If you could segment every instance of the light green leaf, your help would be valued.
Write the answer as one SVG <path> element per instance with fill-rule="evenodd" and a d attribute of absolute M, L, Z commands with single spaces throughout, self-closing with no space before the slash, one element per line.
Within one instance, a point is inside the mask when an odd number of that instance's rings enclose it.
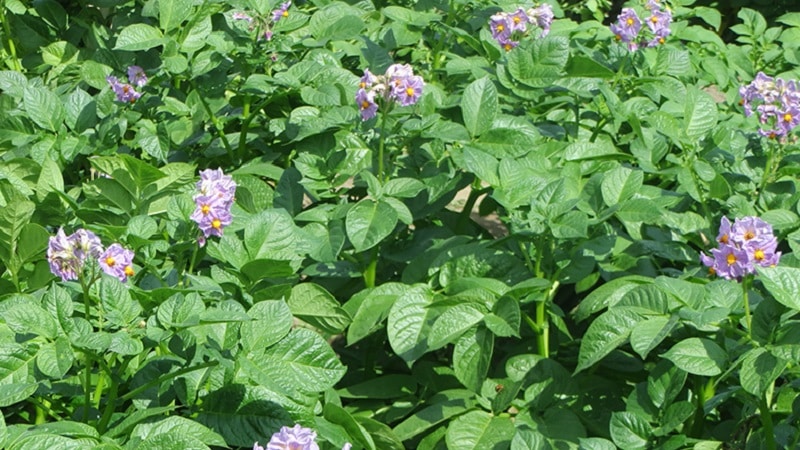
<path fill-rule="evenodd" d="M 743 389 L 760 398 L 772 387 L 774 382 L 783 372 L 786 368 L 788 363 L 785 359 L 778 358 L 764 348 L 753 348 L 746 353 L 742 359 L 740 371 L 740 382 Z"/>
<path fill-rule="evenodd" d="M 330 422 L 338 425 L 345 429 L 349 437 L 353 439 L 353 443 L 356 443 L 366 449 L 371 450 L 375 450 L 376 446 L 371 436 L 354 418 L 347 410 L 333 403 L 326 403 L 323 409 L 323 416 Z"/>
<path fill-rule="evenodd" d="M 270 209 L 250 217 L 247 221 L 244 236 L 244 243 L 251 260 L 261 259 L 290 260 L 298 258 L 296 245 L 297 239 L 296 227 L 292 219 L 287 212 L 281 209 Z"/>
<path fill-rule="evenodd" d="M 261 348 L 265 348 L 274 344 L 288 334 L 293 323 L 293 316 L 287 304 L 281 300 L 269 300 L 256 303 L 247 313 L 254 321 L 242 323 L 240 329 L 242 346 L 245 352 Z"/>
<path fill-rule="evenodd" d="M 609 206 L 613 206 L 624 200 L 630 199 L 634 194 L 638 193 L 643 184 L 644 176 L 642 170 L 634 170 L 623 166 L 619 166 L 605 174 L 601 186 L 601 192 L 605 203 Z"/>
<path fill-rule="evenodd" d="M 611 437 L 616 445 L 623 450 L 637 450 L 647 448 L 648 441 L 652 433 L 652 428 L 648 422 L 636 413 L 625 411 L 612 412 L 611 420 L 609 425 Z"/>
<path fill-rule="evenodd" d="M 696 88 L 691 88 L 687 90 L 687 96 L 685 101 L 684 118 L 684 130 L 687 137 L 691 140 L 695 140 L 702 137 L 714 128 L 717 122 L 717 108 L 716 104 L 710 95 Z"/>
<path fill-rule="evenodd" d="M 161 31 L 149 25 L 142 23 L 135 23 L 125 27 L 118 36 L 114 50 L 137 51 L 145 50 L 165 44 L 165 40 Z"/>
<path fill-rule="evenodd" d="M 41 127 L 54 132 L 58 130 L 66 117 L 66 110 L 63 103 L 59 97 L 48 89 L 41 87 L 27 86 L 25 90 L 23 101 L 28 117 Z"/>
<path fill-rule="evenodd" d="M 768 268 L 758 267 L 758 271 L 759 277 L 767 291 L 773 296 L 775 300 L 784 305 L 795 310 L 800 310 L 800 297 L 797 296 L 800 291 L 800 269 L 791 267 L 778 266 Z"/>
<path fill-rule="evenodd" d="M 446 436 L 447 448 L 451 450 L 480 450 L 502 448 L 509 445 L 515 433 L 514 423 L 507 417 L 496 417 L 484 411 L 471 411 L 453 420 L 448 427 Z"/>
<path fill-rule="evenodd" d="M 633 350 L 640 355 L 642 359 L 646 359 L 648 354 L 668 336 L 671 331 L 677 324 L 678 320 L 678 316 L 664 317 L 657 316 L 638 323 L 631 332 L 630 340 Z"/>
<path fill-rule="evenodd" d="M 345 219 L 346 233 L 356 251 L 360 252 L 371 248 L 378 244 L 393 231 L 398 219 L 397 211 L 386 202 L 366 198 L 361 200 L 353 207 L 348 212 Z"/>
<path fill-rule="evenodd" d="M 50 313 L 37 304 L 35 299 L 26 295 L 25 301 L 21 301 L 6 310 L 3 315 L 3 319 L 11 330 L 18 334 L 33 334 L 52 339 L 56 337 L 58 330 L 58 325 Z"/>
<path fill-rule="evenodd" d="M 50 342 L 42 346 L 37 354 L 36 363 L 37 367 L 42 373 L 51 378 L 58 380 L 62 379 L 72 366 L 75 359 L 69 340 L 60 335 L 54 342 Z"/>
<path fill-rule="evenodd" d="M 498 100 L 497 91 L 493 83 L 488 77 L 484 77 L 473 82 L 466 87 L 462 96 L 461 103 L 462 117 L 466 128 L 472 137 L 478 136 L 491 128 L 495 117 L 498 111 Z"/>
<path fill-rule="evenodd" d="M 34 366 L 37 350 L 35 346 L 24 346 L 16 344 L 6 343 L 0 346 L 0 407 L 5 407 L 26 399 L 36 391 L 38 384 L 34 376 Z"/>
<path fill-rule="evenodd" d="M 726 364 L 728 357 L 725 351 L 717 344 L 707 339 L 697 338 L 687 338 L 677 343 L 668 351 L 661 356 L 673 362 L 676 366 L 689 373 L 705 376 L 712 376 L 719 375 L 722 371 Z"/>
<path fill-rule="evenodd" d="M 576 373 L 593 365 L 618 347 L 627 342 L 632 328 L 643 319 L 641 315 L 629 308 L 618 307 L 610 309 L 596 318 L 589 326 L 581 342 L 578 360 L 578 365 L 575 370 Z"/>
<path fill-rule="evenodd" d="M 159 26 L 165 31 L 169 31 L 180 26 L 180 24 L 191 16 L 193 2 L 190 0 L 158 0 Z"/>
<path fill-rule="evenodd" d="M 398 438 L 405 441 L 424 432 L 442 422 L 456 415 L 464 413 L 475 405 L 475 393 L 465 390 L 458 390 L 441 391 L 426 401 L 426 407 L 421 410 L 416 412 L 395 426 L 394 431 Z"/>
<path fill-rule="evenodd" d="M 326 332 L 332 334 L 341 333 L 351 321 L 346 311 L 342 309 L 338 301 L 324 288 L 313 283 L 301 283 L 294 286 L 287 303 L 293 315 Z"/>
<path fill-rule="evenodd" d="M 250 361 L 258 367 L 258 377 L 257 382 L 261 379 L 268 380 L 281 386 L 292 386 L 301 393 L 312 393 L 321 392 L 332 387 L 342 378 L 346 370 L 328 343 L 317 333 L 307 329 L 295 328 L 286 337 L 274 345 L 260 352 L 254 350 Z"/>
<path fill-rule="evenodd" d="M 478 310 L 475 306 L 468 304 L 458 304 L 447 309 L 435 320 L 428 336 L 428 350 L 435 350 L 453 342 L 467 330 L 471 328 L 478 323 L 484 318 L 484 313 Z"/>
<path fill-rule="evenodd" d="M 482 386 L 486 378 L 490 365 L 494 347 L 494 335 L 482 326 L 478 328 L 469 330 L 456 342 L 453 353 L 453 365 L 456 377 L 465 387 L 475 392 L 480 392 Z"/>
<path fill-rule="evenodd" d="M 416 360 L 428 351 L 427 338 L 436 315 L 429 306 L 432 302 L 432 294 L 428 288 L 423 286 L 417 286 L 401 295 L 393 304 L 388 316 L 387 331 L 389 342 L 394 352 L 409 364 Z"/>

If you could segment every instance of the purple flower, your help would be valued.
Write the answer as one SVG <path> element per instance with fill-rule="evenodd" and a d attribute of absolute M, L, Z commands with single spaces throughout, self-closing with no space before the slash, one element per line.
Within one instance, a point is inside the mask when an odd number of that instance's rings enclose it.
<path fill-rule="evenodd" d="M 189 218 L 196 222 L 202 233 L 199 243 L 203 247 L 207 238 L 213 235 L 221 238 L 224 228 L 232 223 L 232 217 L 230 210 L 235 200 L 236 185 L 231 176 L 225 175 L 221 169 L 208 169 L 199 173 L 201 178 L 196 185 L 198 193 L 193 197 L 197 207 Z"/>
<path fill-rule="evenodd" d="M 757 266 L 766 267 L 777 265 L 782 253 L 777 251 L 777 240 L 770 225 L 758 217 L 745 217 L 738 219 L 731 225 L 727 217 L 722 217 L 719 234 L 717 240 L 719 247 L 711 250 L 711 256 L 701 253 L 700 257 L 701 263 L 708 267 L 710 272 L 726 279 L 735 279 L 739 280 L 747 274 L 755 274 Z"/>
<path fill-rule="evenodd" d="M 618 17 L 617 23 L 612 24 L 610 28 L 618 40 L 622 42 L 628 43 L 628 47 L 632 51 L 637 49 L 636 39 L 641 29 L 641 21 L 633 8 L 623 8 L 621 13 Z"/>
<path fill-rule="evenodd" d="M 118 101 L 126 103 L 133 103 L 141 97 L 141 94 L 134 89 L 130 84 L 122 83 L 114 76 L 107 76 L 106 79 L 109 84 L 116 95 Z"/>
<path fill-rule="evenodd" d="M 363 88 L 358 90 L 356 97 L 356 101 L 360 109 L 362 120 L 365 121 L 370 119 L 376 116 L 378 108 L 378 106 L 375 100 L 375 91 L 367 91 Z"/>
<path fill-rule="evenodd" d="M 505 42 L 510 40 L 512 31 L 513 24 L 509 21 L 508 15 L 504 13 L 500 13 L 490 16 L 490 24 L 489 22 L 492 37 L 499 42 Z"/>
<path fill-rule="evenodd" d="M 272 12 L 272 18 L 273 22 L 277 22 L 283 18 L 288 17 L 288 10 L 291 5 L 291 1 L 286 1 L 280 5 L 280 7 Z"/>
<path fill-rule="evenodd" d="M 119 279 L 120 281 L 125 282 L 129 276 L 134 276 L 134 271 L 132 265 L 134 255 L 133 251 L 123 248 L 119 243 L 114 243 L 103 252 L 98 259 L 100 266 L 105 273 Z"/>
<path fill-rule="evenodd" d="M 74 249 L 74 255 L 82 261 L 90 258 L 97 259 L 103 252 L 103 247 L 99 238 L 91 231 L 84 229 L 77 229 L 69 238 L 73 245 Z"/>
<path fill-rule="evenodd" d="M 61 227 L 55 236 L 50 237 L 47 252 L 47 256 L 51 272 L 55 275 L 60 277 L 63 281 L 74 280 L 78 278 L 78 275 L 82 268 L 83 261 L 75 255 L 75 245 L 74 241 L 67 237 Z"/>
<path fill-rule="evenodd" d="M 402 106 L 406 106 L 415 104 L 421 96 L 424 84 L 422 77 L 416 76 L 409 76 L 401 80 L 397 89 L 395 90 L 397 99 Z"/>
<path fill-rule="evenodd" d="M 364 69 L 364 73 L 360 80 L 359 87 L 362 89 L 366 89 L 372 87 L 377 81 L 377 77 L 368 70 L 370 69 Z"/>
<path fill-rule="evenodd" d="M 652 14 L 646 21 L 648 27 L 652 32 L 654 36 L 648 43 L 648 46 L 653 47 L 664 43 L 667 36 L 671 33 L 670 26 L 673 17 L 669 11 L 651 10 Z"/>
<path fill-rule="evenodd" d="M 253 450 L 319 450 L 319 446 L 316 442 L 316 433 L 313 429 L 302 427 L 299 423 L 290 428 L 283 425 L 278 432 L 274 433 L 265 447 L 260 446 L 257 441 L 253 446 Z M 353 445 L 349 443 L 345 443 L 341 450 L 350 450 Z"/>
<path fill-rule="evenodd" d="M 144 71 L 140 66 L 129 66 L 127 71 L 129 80 L 131 84 L 141 88 L 147 83 L 148 79 Z"/>
<path fill-rule="evenodd" d="M 762 135 L 771 138 L 786 136 L 796 127 L 800 124 L 800 94 L 797 84 L 794 80 L 788 81 L 778 78 L 772 78 L 760 71 L 749 85 L 741 86 L 739 90 L 745 115 L 750 117 L 755 111 L 758 115 L 758 120 L 761 126 L 758 132 Z"/>
<path fill-rule="evenodd" d="M 515 12 L 508 15 L 507 20 L 511 32 L 517 31 L 523 33 L 525 32 L 527 28 L 526 25 L 530 20 L 523 8 L 518 8 Z"/>
<path fill-rule="evenodd" d="M 545 37 L 549 33 L 554 16 L 551 5 L 544 3 L 539 6 L 528 10 L 527 14 L 530 22 L 535 24 L 542 29 L 541 37 Z"/>
<path fill-rule="evenodd" d="M 233 12 L 231 17 L 235 20 L 244 20 L 248 22 L 248 23 L 252 23 L 253 22 L 253 18 L 249 15 L 243 12 L 240 12 L 236 11 L 238 12 Z"/>

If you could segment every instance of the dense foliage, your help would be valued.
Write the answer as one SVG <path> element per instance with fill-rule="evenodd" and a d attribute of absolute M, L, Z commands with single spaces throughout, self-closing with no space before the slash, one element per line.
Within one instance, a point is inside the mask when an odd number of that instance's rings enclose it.
<path fill-rule="evenodd" d="M 0 408 L 0 447 L 12 450 L 63 449 L 351 448 L 357 449 L 790 449 L 800 444 L 800 258 L 800 189 L 796 124 L 800 123 L 800 12 L 767 15 L 731 2 L 720 10 L 688 0 L 523 3 L 469 0 L 370 1 L 170 0 L 0 0 Z"/>

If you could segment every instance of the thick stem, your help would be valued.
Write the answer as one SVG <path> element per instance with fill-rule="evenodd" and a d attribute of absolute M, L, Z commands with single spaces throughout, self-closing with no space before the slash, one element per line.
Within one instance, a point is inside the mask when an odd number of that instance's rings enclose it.
<path fill-rule="evenodd" d="M 371 288 L 375 287 L 376 273 L 378 257 L 378 249 L 376 245 L 370 254 L 370 261 L 363 273 L 364 282 L 367 288 Z"/>
<path fill-rule="evenodd" d="M 538 330 L 537 337 L 537 345 L 538 353 L 547 359 L 549 356 L 549 323 L 546 316 L 547 298 L 543 301 L 536 303 L 536 322 Z"/>
<path fill-rule="evenodd" d="M 760 398 L 759 408 L 763 429 L 764 438 L 767 450 L 776 450 L 776 445 L 773 422 L 770 408 L 767 401 L 767 393 Z"/>
<path fill-rule="evenodd" d="M 234 153 L 232 148 L 225 135 L 223 127 L 218 119 L 211 110 L 206 100 L 197 88 L 196 83 L 191 82 L 192 87 L 196 91 L 203 107 L 215 128 L 219 138 L 226 150 L 230 161 L 234 161 Z"/>
<path fill-rule="evenodd" d="M 2 23 L 4 33 L 7 39 L 7 45 L 13 65 L 13 69 L 21 73 L 23 70 L 16 52 L 15 44 L 13 40 L 9 22 L 6 17 L 5 11 L 6 9 L 5 0 L 0 0 L 0 23 Z"/>

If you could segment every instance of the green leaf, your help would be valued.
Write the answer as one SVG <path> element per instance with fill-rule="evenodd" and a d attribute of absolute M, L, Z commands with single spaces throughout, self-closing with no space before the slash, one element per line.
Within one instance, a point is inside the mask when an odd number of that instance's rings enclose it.
<path fill-rule="evenodd" d="M 142 23 L 134 23 L 123 28 L 117 38 L 114 50 L 137 51 L 145 50 L 165 44 L 165 40 L 161 31 L 149 25 Z"/>
<path fill-rule="evenodd" d="M 389 374 L 370 379 L 366 381 L 338 389 L 337 393 L 340 397 L 347 398 L 376 399 L 389 399 L 403 397 L 414 394 L 417 387 L 417 383 L 413 377 L 409 375 L 397 374 Z"/>
<path fill-rule="evenodd" d="M 60 335 L 54 342 L 50 342 L 42 346 L 37 354 L 36 363 L 37 368 L 45 375 L 51 378 L 58 380 L 62 379 L 72 366 L 75 360 L 74 354 L 68 339 Z"/>
<path fill-rule="evenodd" d="M 518 300 L 515 299 L 510 296 L 502 296 L 496 303 L 493 308 L 493 312 L 484 316 L 484 322 L 488 329 L 497 336 L 504 337 L 519 337 L 519 332 L 521 320 L 521 312 Z"/>
<path fill-rule="evenodd" d="M 279 209 L 270 209 L 254 215 L 249 218 L 246 224 L 244 236 L 244 243 L 251 260 L 261 259 L 290 260 L 298 257 L 296 248 L 297 238 L 296 227 L 293 220 L 286 211 Z"/>
<path fill-rule="evenodd" d="M 647 390 L 648 395 L 655 406 L 661 407 L 670 403 L 676 398 L 681 391 L 687 378 L 687 373 L 666 360 L 662 360 L 652 369 L 648 375 Z"/>
<path fill-rule="evenodd" d="M 205 310 L 205 306 L 199 295 L 195 293 L 190 293 L 184 297 L 182 294 L 176 294 L 171 296 L 159 306 L 156 315 L 161 325 L 167 328 L 186 328 L 199 325 L 200 321 L 200 316 Z"/>
<path fill-rule="evenodd" d="M 28 117 L 41 127 L 54 132 L 59 130 L 66 117 L 66 110 L 63 103 L 58 96 L 46 88 L 41 87 L 27 86 L 25 90 L 23 101 Z"/>
<path fill-rule="evenodd" d="M 687 92 L 685 103 L 684 116 L 684 133 L 691 142 L 703 137 L 715 127 L 718 113 L 716 104 L 709 94 L 696 88 L 689 88 Z"/>
<path fill-rule="evenodd" d="M 425 189 L 425 184 L 418 180 L 413 178 L 395 178 L 390 180 L 382 187 L 383 195 L 386 195 L 394 197 L 409 198 L 414 197 L 421 191 Z"/>
<path fill-rule="evenodd" d="M 241 273 L 245 275 L 250 281 L 254 283 L 267 278 L 284 278 L 294 275 L 295 270 L 289 261 L 285 261 L 270 259 L 255 259 L 244 264 L 240 269 Z"/>
<path fill-rule="evenodd" d="M 618 450 L 614 443 L 603 438 L 579 438 L 579 450 Z"/>
<path fill-rule="evenodd" d="M 432 294 L 428 287 L 418 286 L 402 294 L 393 304 L 388 316 L 387 331 L 389 342 L 394 352 L 409 364 L 416 360 L 429 350 L 427 340 L 435 315 L 434 311 L 428 307 L 432 302 Z"/>
<path fill-rule="evenodd" d="M 712 376 L 719 375 L 725 367 L 728 357 L 725 351 L 715 343 L 707 339 L 697 338 L 687 338 L 677 343 L 668 351 L 661 356 L 671 361 L 679 368 L 689 373 L 705 376 Z"/>
<path fill-rule="evenodd" d="M 248 359 L 257 368 L 255 373 L 258 378 L 253 381 L 268 380 L 281 386 L 289 386 L 293 387 L 302 393 L 312 393 L 321 392 L 332 387 L 345 375 L 346 369 L 328 344 L 319 334 L 307 329 L 295 328 L 286 337 L 274 345 L 262 351 L 254 351 Z"/>
<path fill-rule="evenodd" d="M 672 316 L 670 317 L 652 317 L 637 324 L 631 332 L 630 340 L 633 350 L 640 355 L 642 359 L 646 359 L 648 354 L 665 339 L 678 323 L 678 316 Z"/>
<path fill-rule="evenodd" d="M 370 434 L 356 421 L 352 415 L 343 408 L 333 403 L 326 403 L 323 409 L 323 415 L 325 419 L 344 428 L 350 438 L 356 443 L 366 449 L 375 450 L 376 446 Z"/>
<path fill-rule="evenodd" d="M 507 417 L 496 417 L 484 411 L 471 411 L 453 420 L 448 427 L 446 436 L 447 448 L 451 450 L 478 450 L 503 448 L 509 445 L 515 433 L 514 423 Z"/>
<path fill-rule="evenodd" d="M 628 222 L 639 222 L 652 223 L 661 218 L 662 212 L 656 203 L 652 200 L 644 198 L 635 198 L 621 202 L 616 213 L 620 220 Z"/>
<path fill-rule="evenodd" d="M 346 233 L 356 251 L 360 252 L 371 248 L 378 244 L 393 231 L 398 219 L 397 213 L 393 207 L 385 202 L 366 198 L 361 200 L 353 207 L 348 212 L 345 219 Z"/>
<path fill-rule="evenodd" d="M 648 441 L 652 433 L 652 428 L 648 422 L 636 413 L 624 411 L 612 412 L 611 420 L 609 424 L 610 433 L 613 441 L 617 446 L 623 450 L 635 450 L 647 448 Z"/>
<path fill-rule="evenodd" d="M 121 282 L 117 279 L 112 277 L 104 277 L 99 280 L 99 285 L 101 301 L 106 315 L 106 319 L 112 324 L 122 328 L 128 327 L 137 320 L 142 312 L 141 305 L 132 299 L 128 288 Z"/>
<path fill-rule="evenodd" d="M 256 303 L 247 313 L 254 321 L 242 323 L 240 329 L 242 346 L 245 352 L 261 348 L 269 347 L 277 342 L 289 333 L 293 323 L 293 316 L 287 304 L 281 300 L 269 300 Z"/>
<path fill-rule="evenodd" d="M 404 284 L 390 282 L 381 285 L 366 293 L 364 300 L 358 307 L 351 324 L 347 331 L 347 341 L 348 345 L 352 345 L 370 334 L 382 328 L 381 324 L 384 319 L 386 319 L 393 304 L 402 294 L 414 288 Z"/>
<path fill-rule="evenodd" d="M 482 386 L 486 378 L 490 365 L 494 347 L 494 335 L 482 326 L 468 331 L 456 342 L 453 353 L 453 365 L 456 377 L 465 387 L 475 392 L 480 392 Z"/>
<path fill-rule="evenodd" d="M 3 318 L 10 329 L 18 334 L 33 334 L 52 339 L 56 337 L 58 330 L 58 325 L 50 313 L 37 304 L 36 300 L 29 296 L 22 297 L 22 294 L 18 294 L 21 300 L 3 312 Z"/>
<path fill-rule="evenodd" d="M 467 330 L 479 323 L 484 317 L 484 313 L 478 310 L 475 306 L 468 304 L 458 304 L 447 309 L 435 320 L 428 336 L 428 350 L 435 350 L 455 341 L 459 337 Z"/>
<path fill-rule="evenodd" d="M 800 269 L 791 267 L 778 266 L 768 268 L 758 267 L 758 275 L 764 286 L 774 298 L 778 302 L 794 310 L 800 310 L 800 298 L 797 294 L 800 290 Z"/>
<path fill-rule="evenodd" d="M 38 385 L 34 376 L 34 366 L 37 350 L 35 346 L 25 346 L 9 343 L 5 343 L 0 346 L 0 407 L 6 407 L 30 397 L 36 390 Z"/>
<path fill-rule="evenodd" d="M 255 441 L 263 442 L 269 436 L 291 420 L 290 416 L 281 405 L 266 399 L 261 389 L 239 384 L 227 384 L 221 388 L 211 392 L 203 398 L 197 418 L 198 422 L 221 434 L 228 446 L 251 447 Z"/>
<path fill-rule="evenodd" d="M 549 87 L 562 76 L 569 57 L 569 40 L 565 37 L 548 36 L 547 38 L 526 41 L 518 48 L 507 54 L 509 74 L 518 81 L 529 86 L 541 88 Z"/>
<path fill-rule="evenodd" d="M 578 360 L 578 365 L 575 370 L 576 373 L 593 365 L 618 347 L 627 342 L 632 328 L 642 320 L 642 316 L 632 309 L 619 307 L 610 309 L 596 318 L 589 326 L 581 342 Z"/>
<path fill-rule="evenodd" d="M 619 166 L 605 174 L 601 186 L 601 192 L 605 203 L 609 206 L 613 206 L 624 200 L 630 199 L 633 195 L 638 193 L 643 184 L 644 176 L 642 170 L 633 170 L 623 166 Z"/>
<path fill-rule="evenodd" d="M 466 87 L 462 96 L 461 103 L 462 117 L 466 128 L 472 137 L 478 136 L 491 128 L 495 117 L 498 111 L 498 100 L 497 91 L 493 83 L 488 77 L 484 77 L 473 82 Z"/>
<path fill-rule="evenodd" d="M 192 0 L 159 0 L 158 3 L 159 25 L 165 31 L 169 31 L 180 26 L 183 21 L 191 17 L 192 7 Z"/>
<path fill-rule="evenodd" d="M 752 394 L 760 398 L 764 396 L 768 389 L 772 389 L 774 381 L 780 376 L 787 367 L 788 361 L 778 358 L 763 348 L 753 348 L 746 353 L 742 358 L 740 373 L 740 382 L 743 389 Z"/>
<path fill-rule="evenodd" d="M 344 330 L 351 321 L 347 312 L 342 309 L 338 301 L 324 288 L 313 283 L 302 283 L 294 286 L 288 301 L 288 305 L 293 315 L 310 324 L 328 333 L 333 334 L 339 333 Z"/>
<path fill-rule="evenodd" d="M 291 167 L 283 171 L 281 175 L 275 190 L 275 196 L 273 200 L 273 204 L 275 208 L 282 208 L 289 212 L 292 216 L 296 215 L 303 209 L 302 202 L 303 202 L 304 190 L 303 185 L 299 183 L 303 178 L 301 173 L 295 167 Z"/>
<path fill-rule="evenodd" d="M 471 408 L 475 405 L 475 394 L 469 391 L 463 390 L 450 390 L 437 393 L 434 397 L 426 401 L 426 407 L 416 412 L 395 426 L 394 431 L 397 436 L 400 440 L 404 441 L 420 434 L 440 423 L 445 421 L 452 417 L 463 413 Z"/>

